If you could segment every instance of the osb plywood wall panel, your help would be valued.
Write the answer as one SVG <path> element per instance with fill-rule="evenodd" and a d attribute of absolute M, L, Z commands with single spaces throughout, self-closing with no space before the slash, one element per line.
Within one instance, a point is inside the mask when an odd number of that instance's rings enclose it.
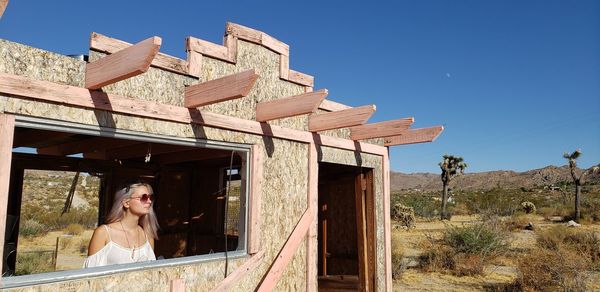
<path fill-rule="evenodd" d="M 376 248 L 376 285 L 379 291 L 385 291 L 385 262 L 384 229 L 383 190 L 382 186 L 383 182 L 382 161 L 381 156 L 366 154 L 359 154 L 349 151 L 336 149 L 328 147 L 317 147 L 319 162 L 325 162 L 341 164 L 353 166 L 359 166 L 369 168 L 373 168 L 374 192 L 376 209 L 375 216 L 375 230 L 377 239 Z"/>
<path fill-rule="evenodd" d="M 182 137 L 206 138 L 212 140 L 261 145 L 265 158 L 261 216 L 262 220 L 261 237 L 266 254 L 262 264 L 248 277 L 237 283 L 236 290 L 249 291 L 258 285 L 306 208 L 308 168 L 308 144 L 299 143 L 195 125 L 175 123 L 88 110 L 3 96 L 0 100 L 0 110 L 4 112 L 128 130 Z M 170 279 L 185 277 L 187 289 L 201 291 L 213 287 L 223 278 L 224 260 L 199 264 L 121 273 L 109 276 L 37 286 L 13 290 L 18 291 L 61 290 L 96 290 L 113 291 L 117 289 L 135 291 L 167 291 Z M 38 79 L 79 86 L 83 84 L 84 62 L 12 43 L 2 41 L 0 51 L 9 57 L 0 58 L 0 69 L 4 72 Z M 185 85 L 191 78 L 151 68 L 147 76 L 131 81 L 122 81 L 109 88 L 116 93 L 130 95 L 135 98 L 176 104 L 177 98 L 165 88 L 151 90 L 137 87 L 164 82 Z M 306 270 L 305 263 L 305 246 L 303 242 L 278 284 L 277 290 L 304 290 Z M 253 94 L 254 98 L 268 100 L 276 98 L 280 93 L 291 94 L 299 90 L 299 86 L 272 78 L 264 78 Z M 241 55 L 268 54 L 260 47 L 248 43 L 241 45 Z M 231 103 L 210 109 L 229 114 L 237 111 Z M 245 260 L 232 260 L 230 266 L 230 272 Z M 244 65 L 246 57 L 238 58 L 238 63 Z M 254 111 L 241 111 L 239 115 L 246 115 Z M 37 76 L 35 72 L 48 72 Z M 278 82 L 277 87 L 268 82 Z M 289 124 L 296 123 L 290 118 Z M 50 60 L 34 62 L 46 58 Z M 152 77 L 163 81 L 153 81 Z M 25 63 L 24 67 L 16 63 Z"/>

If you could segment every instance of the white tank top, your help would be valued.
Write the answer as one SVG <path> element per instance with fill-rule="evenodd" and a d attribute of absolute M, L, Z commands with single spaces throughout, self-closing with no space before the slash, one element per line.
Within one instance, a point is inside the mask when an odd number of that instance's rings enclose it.
<path fill-rule="evenodd" d="M 146 243 L 140 247 L 136 247 L 135 249 L 124 247 L 111 240 L 110 229 L 107 225 L 103 225 L 107 230 L 109 237 L 109 242 L 104 247 L 94 254 L 87 257 L 84 263 L 84 268 L 117 264 L 121 264 L 157 260 L 149 242 L 146 234 Z"/>

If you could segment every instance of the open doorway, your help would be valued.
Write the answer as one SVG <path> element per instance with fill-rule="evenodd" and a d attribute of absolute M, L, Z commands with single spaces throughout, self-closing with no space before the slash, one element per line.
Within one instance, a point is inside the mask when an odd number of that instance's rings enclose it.
<path fill-rule="evenodd" d="M 319 212 L 318 255 L 319 291 L 343 289 L 349 290 L 374 291 L 375 262 L 374 206 L 373 187 L 373 169 L 325 163 L 319 163 Z"/>

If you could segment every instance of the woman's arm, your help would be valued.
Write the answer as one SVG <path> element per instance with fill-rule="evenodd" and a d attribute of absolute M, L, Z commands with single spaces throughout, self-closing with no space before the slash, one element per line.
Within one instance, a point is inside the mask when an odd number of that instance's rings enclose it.
<path fill-rule="evenodd" d="M 104 247 L 108 242 L 108 237 L 109 239 L 108 233 L 105 227 L 104 226 L 100 226 L 95 229 L 89 244 L 88 251 L 88 256 L 90 256 L 96 253 Z"/>

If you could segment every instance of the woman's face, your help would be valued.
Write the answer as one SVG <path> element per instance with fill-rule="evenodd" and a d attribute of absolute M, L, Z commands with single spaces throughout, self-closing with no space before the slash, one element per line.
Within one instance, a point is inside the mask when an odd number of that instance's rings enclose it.
<path fill-rule="evenodd" d="M 128 201 L 129 209 L 132 213 L 139 215 L 144 215 L 149 213 L 152 207 L 153 198 L 147 187 L 143 186 L 140 186 L 135 188 L 133 193 Z"/>

